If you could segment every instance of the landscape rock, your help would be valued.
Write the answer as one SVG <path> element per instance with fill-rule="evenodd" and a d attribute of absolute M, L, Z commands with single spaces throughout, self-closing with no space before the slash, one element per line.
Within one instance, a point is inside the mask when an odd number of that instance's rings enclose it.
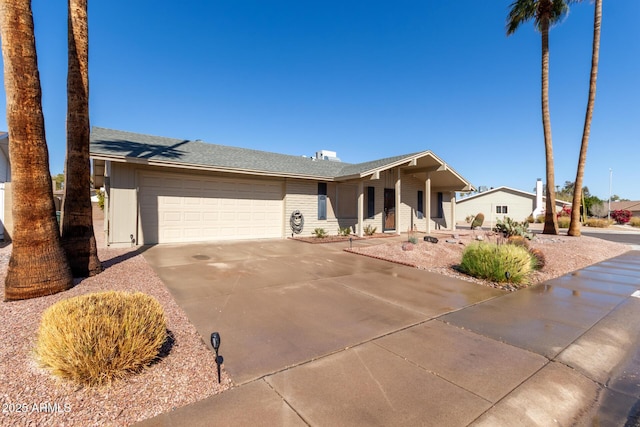
<path fill-rule="evenodd" d="M 402 250 L 405 251 L 411 251 L 414 249 L 414 245 L 413 244 L 409 242 L 406 242 L 402 244 Z"/>

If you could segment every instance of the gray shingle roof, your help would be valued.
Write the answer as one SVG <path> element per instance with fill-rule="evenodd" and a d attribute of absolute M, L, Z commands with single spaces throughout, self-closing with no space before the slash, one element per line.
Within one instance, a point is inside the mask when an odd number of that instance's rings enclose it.
<path fill-rule="evenodd" d="M 181 163 L 185 165 L 248 171 L 260 173 L 308 176 L 331 179 L 359 174 L 389 165 L 418 153 L 392 157 L 358 164 L 352 164 L 327 160 L 315 160 L 310 158 L 207 143 L 197 140 L 184 140 L 153 136 L 97 127 L 93 127 L 91 133 L 90 154 L 95 157 L 102 156 L 117 159 L 144 160 L 161 163 Z"/>

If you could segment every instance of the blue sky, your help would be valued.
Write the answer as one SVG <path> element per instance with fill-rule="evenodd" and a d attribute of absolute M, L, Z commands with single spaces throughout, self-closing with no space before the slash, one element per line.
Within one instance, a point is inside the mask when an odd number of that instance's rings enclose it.
<path fill-rule="evenodd" d="M 343 161 L 353 163 L 430 149 L 476 186 L 507 186 L 532 192 L 536 179 L 545 177 L 544 150 L 540 108 L 540 35 L 527 23 L 512 37 L 505 37 L 505 21 L 511 1 L 434 0 L 300 1 L 286 0 L 134 1 L 113 0 L 108 2 L 89 1 L 91 125 L 129 131 L 307 156 L 321 149 L 334 150 Z M 639 0 L 604 1 L 601 53 L 597 96 L 584 183 L 598 198 L 608 198 L 611 168 L 613 194 L 640 201 L 639 143 L 640 137 L 640 4 Z M 574 180 L 585 112 L 591 56 L 593 4 L 587 1 L 572 6 L 569 16 L 551 31 L 550 101 L 557 185 Z M 66 1 L 33 0 L 33 5 L 51 173 L 63 172 L 65 152 L 66 75 Z M 3 102 L 0 117 L 0 129 L 7 129 Z"/>

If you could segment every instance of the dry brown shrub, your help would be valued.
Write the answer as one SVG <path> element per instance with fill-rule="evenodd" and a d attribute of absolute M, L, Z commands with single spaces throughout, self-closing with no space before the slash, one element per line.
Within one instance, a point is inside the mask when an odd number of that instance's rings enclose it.
<path fill-rule="evenodd" d="M 79 296 L 60 301 L 50 307 L 43 313 L 38 333 L 34 354 L 37 361 L 57 376 L 85 385 L 103 385 L 132 373 L 138 372 L 155 360 L 167 336 L 166 324 L 162 306 L 155 298 L 139 292 L 133 293 L 109 291 Z"/>

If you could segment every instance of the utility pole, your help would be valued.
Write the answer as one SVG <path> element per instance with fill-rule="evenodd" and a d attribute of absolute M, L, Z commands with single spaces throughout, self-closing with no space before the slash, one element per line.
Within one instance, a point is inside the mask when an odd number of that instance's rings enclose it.
<path fill-rule="evenodd" d="M 608 220 L 610 220 L 611 208 L 612 188 L 612 170 L 610 167 L 609 172 L 610 170 L 609 183 L 609 190 L 608 209 L 608 217 L 607 215 Z"/>

